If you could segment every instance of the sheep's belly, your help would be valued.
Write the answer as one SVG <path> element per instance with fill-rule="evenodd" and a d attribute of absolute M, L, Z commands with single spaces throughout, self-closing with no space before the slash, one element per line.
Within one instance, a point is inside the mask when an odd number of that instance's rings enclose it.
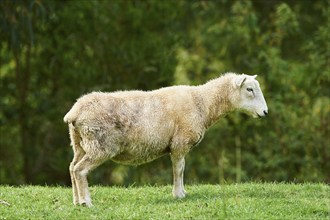
<path fill-rule="evenodd" d="M 170 153 L 170 149 L 168 147 L 157 151 L 150 151 L 134 152 L 124 151 L 112 158 L 110 159 L 113 160 L 115 162 L 127 165 L 138 165 L 150 162 L 169 153 Z"/>

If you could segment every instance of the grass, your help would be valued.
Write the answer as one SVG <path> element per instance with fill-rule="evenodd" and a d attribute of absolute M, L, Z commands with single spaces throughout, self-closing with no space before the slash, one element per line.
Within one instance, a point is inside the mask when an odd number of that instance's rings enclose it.
<path fill-rule="evenodd" d="M 111 187 L 97 186 L 91 187 L 91 191 L 94 207 L 89 208 L 72 205 L 71 189 L 63 187 L 25 186 L 18 187 L 6 186 L 0 186 L 0 219 L 126 219 L 241 219 L 330 219 L 330 186 L 325 184 L 300 184 L 268 183 L 260 184 L 254 183 L 222 185 L 189 185 L 185 187 L 189 194 L 184 200 L 174 200 L 171 195 L 171 186 L 121 187 Z"/>

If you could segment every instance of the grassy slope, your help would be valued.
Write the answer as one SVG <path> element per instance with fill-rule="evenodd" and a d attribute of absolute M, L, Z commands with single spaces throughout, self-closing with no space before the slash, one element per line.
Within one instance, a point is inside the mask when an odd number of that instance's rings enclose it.
<path fill-rule="evenodd" d="M 127 188 L 117 187 L 103 187 L 99 186 L 91 187 L 91 193 L 94 204 L 93 208 L 75 207 L 71 204 L 71 188 L 58 187 L 24 186 L 20 187 L 0 186 L 0 200 L 8 202 L 10 206 L 0 203 L 0 219 L 226 219 L 330 219 L 329 204 L 330 186 L 323 184 L 304 184 L 300 185 L 290 184 L 259 184 L 252 183 L 248 184 L 227 185 L 223 186 L 215 185 L 203 185 L 187 186 L 188 196 L 182 200 L 174 200 L 171 195 L 171 186 L 151 187 L 131 187 Z"/>

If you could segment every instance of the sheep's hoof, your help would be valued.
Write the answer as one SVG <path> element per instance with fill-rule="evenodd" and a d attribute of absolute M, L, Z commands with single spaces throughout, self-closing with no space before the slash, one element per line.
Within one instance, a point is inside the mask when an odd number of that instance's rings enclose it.
<path fill-rule="evenodd" d="M 173 197 L 177 199 L 181 199 L 185 198 L 185 193 L 182 191 L 178 192 L 173 192 Z"/>
<path fill-rule="evenodd" d="M 93 206 L 92 203 L 84 201 L 79 203 L 81 204 L 79 205 L 86 207 L 88 207 L 89 208 Z"/>

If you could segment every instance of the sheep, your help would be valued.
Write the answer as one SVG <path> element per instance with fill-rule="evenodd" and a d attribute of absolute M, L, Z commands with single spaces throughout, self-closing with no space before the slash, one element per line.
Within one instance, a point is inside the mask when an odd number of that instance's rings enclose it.
<path fill-rule="evenodd" d="M 237 109 L 245 112 L 254 117 L 265 117 L 268 113 L 268 108 L 256 77 L 243 74 L 227 73 L 202 85 L 196 86 L 173 86 L 151 91 L 120 91 L 107 93 L 103 92 L 93 92 L 80 97 L 64 118 L 64 122 L 68 123 L 71 142 L 73 148 L 74 156 L 69 168 L 72 183 L 73 195 L 73 203 L 89 207 L 92 206 L 87 179 L 87 174 L 108 159 L 127 165 L 137 165 L 149 162 L 165 155 L 169 154 L 172 162 L 173 170 L 173 196 L 177 198 L 184 198 L 186 193 L 183 182 L 183 178 L 185 163 L 185 155 L 203 139 L 205 131 L 221 117 Z"/>

